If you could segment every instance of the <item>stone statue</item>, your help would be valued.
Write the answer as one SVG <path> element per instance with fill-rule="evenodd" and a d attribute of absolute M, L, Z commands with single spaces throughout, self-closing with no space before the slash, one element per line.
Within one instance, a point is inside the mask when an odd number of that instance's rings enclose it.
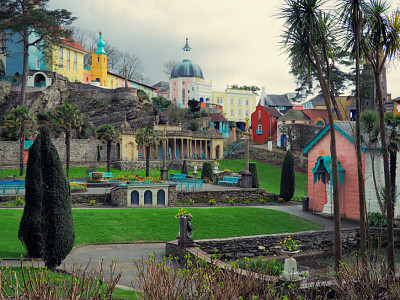
<path fill-rule="evenodd" d="M 247 116 L 246 118 L 245 133 L 249 133 L 249 120 Z"/>
<path fill-rule="evenodd" d="M 191 214 L 189 214 L 185 217 L 181 217 L 180 220 L 180 229 L 178 243 L 180 246 L 187 247 L 193 247 L 196 245 L 195 244 L 192 237 L 193 236 L 192 231 L 193 231 L 193 227 L 191 223 L 192 218 L 193 218 Z"/>
<path fill-rule="evenodd" d="M 166 126 L 164 126 L 163 134 L 163 138 L 166 138 Z"/>

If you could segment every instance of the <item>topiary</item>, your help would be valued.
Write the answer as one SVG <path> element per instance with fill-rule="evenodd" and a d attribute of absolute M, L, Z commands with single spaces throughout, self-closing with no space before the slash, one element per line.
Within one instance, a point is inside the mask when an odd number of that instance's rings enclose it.
<path fill-rule="evenodd" d="M 280 188 L 280 198 L 283 198 L 284 201 L 287 202 L 291 200 L 294 194 L 295 188 L 295 184 L 294 163 L 294 158 L 292 153 L 289 149 L 286 154 L 282 165 L 281 181 Z"/>
<path fill-rule="evenodd" d="M 188 172 L 188 168 L 186 160 L 184 160 L 181 168 L 181 174 L 186 174 L 187 176 Z"/>
<path fill-rule="evenodd" d="M 41 163 L 42 162 L 41 155 L 41 139 L 38 137 L 29 149 L 29 154 L 27 164 L 25 184 L 25 205 L 18 232 L 18 237 L 21 242 L 27 251 L 28 255 L 35 258 L 42 257 L 43 251 L 42 217 L 42 203 L 43 185 Z"/>
<path fill-rule="evenodd" d="M 46 188 L 43 190 L 42 203 L 42 211 L 44 239 L 44 251 L 43 256 L 46 266 L 51 270 L 55 269 L 65 258 L 73 248 L 75 237 L 74 224 L 73 224 L 69 183 L 66 178 L 57 150 L 51 141 L 48 128 L 42 127 L 40 131 L 41 145 L 42 169 L 43 184 Z"/>
<path fill-rule="evenodd" d="M 255 188 L 259 188 L 260 186 L 258 177 L 258 173 L 257 164 L 255 163 L 249 163 L 249 170 L 252 175 L 252 187 Z"/>
<path fill-rule="evenodd" d="M 213 180 L 213 170 L 212 163 L 210 162 L 204 162 L 202 168 L 202 175 L 201 177 L 202 179 L 207 178 L 212 182 Z"/>

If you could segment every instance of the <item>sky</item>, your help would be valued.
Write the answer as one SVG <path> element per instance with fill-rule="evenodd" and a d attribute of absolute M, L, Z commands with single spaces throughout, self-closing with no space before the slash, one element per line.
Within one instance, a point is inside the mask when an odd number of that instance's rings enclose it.
<path fill-rule="evenodd" d="M 73 25 L 97 32 L 101 30 L 105 39 L 120 50 L 134 53 L 140 57 L 145 71 L 144 76 L 149 77 L 152 84 L 170 79 L 163 72 L 163 64 L 170 60 L 181 61 L 183 57 L 182 52 L 186 36 L 190 39 L 188 44 L 192 47 L 191 54 L 192 61 L 201 67 L 206 82 L 212 81 L 213 91 L 224 91 L 227 86 L 233 84 L 265 87 L 268 94 L 293 93 L 296 87 L 295 79 L 289 72 L 289 63 L 281 43 L 282 21 L 277 16 L 284 0 L 204 0 L 198 1 L 184 0 L 49 0 L 50 9 L 64 8 L 72 12 L 77 19 Z M 395 62 L 388 65 L 388 92 L 392 94 L 392 98 L 400 97 L 400 66 Z M 392 7 L 400 7 L 400 0 L 392 0 Z"/>

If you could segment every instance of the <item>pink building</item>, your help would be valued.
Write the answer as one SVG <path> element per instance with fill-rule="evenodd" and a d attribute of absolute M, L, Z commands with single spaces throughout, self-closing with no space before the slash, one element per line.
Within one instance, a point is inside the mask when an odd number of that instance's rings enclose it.
<path fill-rule="evenodd" d="M 332 193 L 330 141 L 330 125 L 328 124 L 313 140 L 303 151 L 308 154 L 308 193 L 310 200 L 308 208 L 314 212 L 321 212 L 331 215 L 333 214 Z M 359 198 L 357 164 L 355 150 L 354 132 L 355 126 L 355 122 L 335 122 L 335 133 L 337 150 L 339 173 L 339 188 L 340 210 L 341 214 L 346 218 L 359 220 Z M 363 171 L 365 182 L 366 204 L 368 212 L 380 212 L 380 208 L 376 195 L 372 172 L 372 160 L 374 163 L 378 191 L 384 186 L 383 165 L 380 150 L 380 145 L 375 145 L 371 146 L 364 144 L 362 148 L 362 159 Z M 399 216 L 400 208 L 400 201 L 395 201 L 395 216 Z M 400 176 L 396 176 L 396 187 L 400 184 Z M 364 136 L 364 141 L 368 141 L 368 137 Z M 399 166 L 399 159 L 396 164 Z"/>

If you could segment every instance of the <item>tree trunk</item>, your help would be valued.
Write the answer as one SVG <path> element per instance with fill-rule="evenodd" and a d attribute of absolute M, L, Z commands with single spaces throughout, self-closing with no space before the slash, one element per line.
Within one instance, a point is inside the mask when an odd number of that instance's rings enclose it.
<path fill-rule="evenodd" d="M 360 223 L 360 235 L 362 263 L 365 267 L 367 263 L 366 250 L 367 252 L 366 235 L 366 226 L 367 228 L 366 219 L 365 187 L 362 166 L 361 141 L 361 134 L 360 117 L 361 113 L 360 96 L 360 50 L 359 46 L 360 40 L 360 18 L 359 7 L 355 6 L 353 13 L 356 17 L 355 30 L 355 38 L 356 72 L 356 150 L 356 154 L 358 177 L 359 201 Z"/>
<path fill-rule="evenodd" d="M 24 107 L 25 103 L 25 97 L 27 85 L 28 69 L 29 50 L 28 41 L 28 28 L 26 28 L 25 30 L 24 28 L 23 45 L 23 51 L 24 49 L 23 58 L 23 72 L 21 88 L 20 98 L 19 105 Z"/>
<path fill-rule="evenodd" d="M 334 95 L 332 91 L 331 90 L 330 96 L 331 102 L 332 100 L 333 107 L 337 116 L 338 120 L 343 121 L 343 117 L 342 116 L 336 100 Z"/>
<path fill-rule="evenodd" d="M 388 255 L 388 267 L 394 277 L 395 272 L 394 249 L 394 243 L 393 220 L 394 216 L 393 205 L 393 201 L 391 191 L 391 187 L 389 167 L 389 156 L 388 152 L 386 132 L 384 114 L 384 110 L 382 94 L 382 90 L 379 70 L 376 67 L 374 71 L 376 88 L 379 106 L 380 128 L 381 141 L 382 153 L 384 168 L 385 190 L 385 199 L 387 215 L 387 231 Z"/>
<path fill-rule="evenodd" d="M 69 176 L 69 172 L 70 156 L 70 145 L 71 131 L 67 129 L 66 132 L 65 142 L 66 146 L 66 174 L 67 180 Z"/>
<path fill-rule="evenodd" d="M 145 148 L 146 162 L 146 177 L 149 177 L 149 173 L 150 157 L 150 146 L 146 146 Z"/>
<path fill-rule="evenodd" d="M 394 200 L 396 196 L 396 170 L 397 154 L 395 150 L 392 150 L 388 153 L 390 153 L 390 171 L 391 187 L 391 191 L 392 199 Z M 394 212 L 394 208 L 393 206 L 393 210 Z M 394 202 L 393 200 L 392 203 Z"/>
<path fill-rule="evenodd" d="M 110 172 L 111 166 L 111 151 L 112 141 L 107 141 L 107 172 Z"/>
<path fill-rule="evenodd" d="M 330 138 L 331 136 L 330 145 L 332 172 L 333 195 L 334 217 L 334 240 L 335 262 L 335 270 L 338 271 L 342 260 L 342 252 L 341 229 L 341 225 L 339 203 L 339 193 L 338 186 L 339 182 L 337 157 L 336 146 L 335 131 L 332 110 L 330 98 L 329 80 L 325 81 L 321 66 L 321 61 L 319 56 L 312 42 L 310 34 L 308 36 L 308 41 L 312 52 L 315 59 L 315 66 L 320 84 L 327 109 L 328 116 L 330 127 Z M 327 63 L 326 69 L 329 73 L 329 64 Z M 325 56 L 325 60 L 327 61 L 327 57 Z"/>
<path fill-rule="evenodd" d="M 25 125 L 23 124 L 21 124 L 20 135 L 20 169 L 19 176 L 22 177 L 24 173 L 24 154 L 25 136 Z"/>

